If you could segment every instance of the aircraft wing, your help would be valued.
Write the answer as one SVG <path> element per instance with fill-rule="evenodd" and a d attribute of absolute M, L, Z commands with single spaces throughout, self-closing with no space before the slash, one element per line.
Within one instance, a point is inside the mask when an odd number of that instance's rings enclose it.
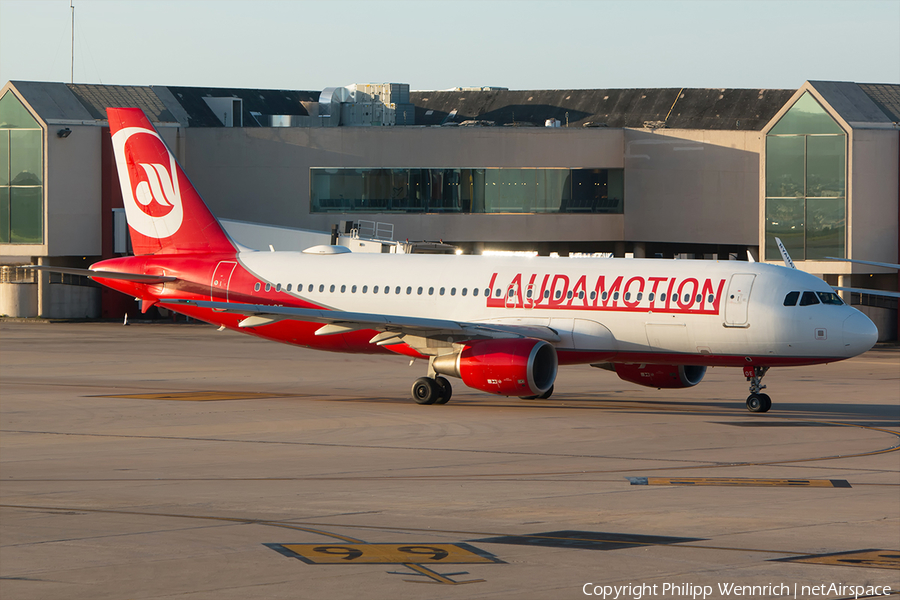
<path fill-rule="evenodd" d="M 100 278 L 118 280 L 125 280 L 134 281 L 142 283 L 159 283 L 176 281 L 178 278 L 172 276 L 139 274 L 123 272 L 118 272 L 48 266 L 38 265 L 30 265 L 25 268 L 43 271 L 65 274 L 84 276 L 92 278 Z"/>
<path fill-rule="evenodd" d="M 834 290 L 849 291 L 855 293 L 888 297 L 900 298 L 900 292 L 894 292 L 890 291 L 866 289 L 832 286 Z"/>
<path fill-rule="evenodd" d="M 406 341 L 416 348 L 414 340 L 404 340 L 405 337 L 433 339 L 454 343 L 477 339 L 532 338 L 558 343 L 561 339 L 555 330 L 542 326 L 516 325 L 466 322 L 399 315 L 391 315 L 264 305 L 228 303 L 223 302 L 179 299 L 167 299 L 160 303 L 164 305 L 186 305 L 245 315 L 239 326 L 243 328 L 257 327 L 287 319 L 308 322 L 322 323 L 323 327 L 316 331 L 316 335 L 331 335 L 366 329 L 375 330 L 381 332 L 370 341 L 379 345 L 389 345 Z"/>

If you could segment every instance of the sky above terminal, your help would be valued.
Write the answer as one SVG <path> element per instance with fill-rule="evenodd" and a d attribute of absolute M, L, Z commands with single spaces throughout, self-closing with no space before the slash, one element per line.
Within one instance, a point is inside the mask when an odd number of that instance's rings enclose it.
<path fill-rule="evenodd" d="M 449 89 L 454 87 L 497 86 L 512 89 L 586 89 L 660 87 L 797 89 L 806 80 L 854 81 L 860 83 L 900 83 L 900 0 L 804 1 L 762 0 L 500 1 L 183 0 L 75 1 L 74 83 L 224 87 L 307 90 L 358 83 L 408 83 L 413 90 Z M 71 82 L 71 0 L 0 0 L 0 85 L 9 80 Z"/>

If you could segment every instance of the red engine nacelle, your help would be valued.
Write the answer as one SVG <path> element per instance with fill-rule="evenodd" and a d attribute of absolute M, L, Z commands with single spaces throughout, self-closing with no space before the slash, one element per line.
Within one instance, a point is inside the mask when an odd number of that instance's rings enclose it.
<path fill-rule="evenodd" d="M 706 372 L 706 366 L 678 365 L 630 364 L 622 364 L 616 363 L 614 366 L 616 374 L 622 379 L 642 386 L 658 388 L 682 388 L 695 386 L 702 380 Z"/>
<path fill-rule="evenodd" d="M 500 340 L 482 340 L 469 342 L 459 354 L 441 356 L 432 363 L 436 372 L 460 377 L 467 386 L 490 393 L 507 396 L 535 396 L 543 394 L 553 386 L 557 374 L 558 362 L 555 348 L 545 341 L 532 339 L 504 339 Z"/>

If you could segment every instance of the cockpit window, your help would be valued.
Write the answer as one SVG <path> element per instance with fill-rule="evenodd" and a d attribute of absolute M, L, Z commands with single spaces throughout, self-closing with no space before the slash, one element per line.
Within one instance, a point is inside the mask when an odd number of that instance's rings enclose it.
<path fill-rule="evenodd" d="M 802 295 L 799 304 L 801 306 L 807 306 L 816 304 L 820 303 L 818 299 L 815 292 L 809 291 L 805 291 Z"/>
<path fill-rule="evenodd" d="M 795 306 L 800 296 L 800 291 L 792 291 L 787 294 L 784 300 L 784 306 Z"/>
<path fill-rule="evenodd" d="M 837 293 L 830 292 L 816 292 L 819 298 L 823 304 L 834 305 L 842 305 L 844 304 L 842 300 Z"/>

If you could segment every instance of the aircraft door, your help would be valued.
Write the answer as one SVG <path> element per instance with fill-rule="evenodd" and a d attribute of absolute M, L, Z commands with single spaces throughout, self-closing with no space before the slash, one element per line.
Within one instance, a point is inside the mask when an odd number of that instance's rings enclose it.
<path fill-rule="evenodd" d="M 732 275 L 728 290 L 725 306 L 724 325 L 727 327 L 748 327 L 748 305 L 752 287 L 756 274 L 737 273 Z"/>
<path fill-rule="evenodd" d="M 236 267 L 237 263 L 233 261 L 221 261 L 217 265 L 212 277 L 211 282 L 210 300 L 215 301 L 219 301 L 223 300 L 228 303 L 228 289 L 232 275 Z"/>
<path fill-rule="evenodd" d="M 505 303 L 506 308 L 515 308 L 523 306 L 522 298 L 521 294 L 522 294 L 521 288 L 517 279 L 507 289 Z"/>
<path fill-rule="evenodd" d="M 534 308 L 539 300 L 535 296 L 535 283 L 530 283 L 526 289 L 524 301 L 524 308 Z"/>

